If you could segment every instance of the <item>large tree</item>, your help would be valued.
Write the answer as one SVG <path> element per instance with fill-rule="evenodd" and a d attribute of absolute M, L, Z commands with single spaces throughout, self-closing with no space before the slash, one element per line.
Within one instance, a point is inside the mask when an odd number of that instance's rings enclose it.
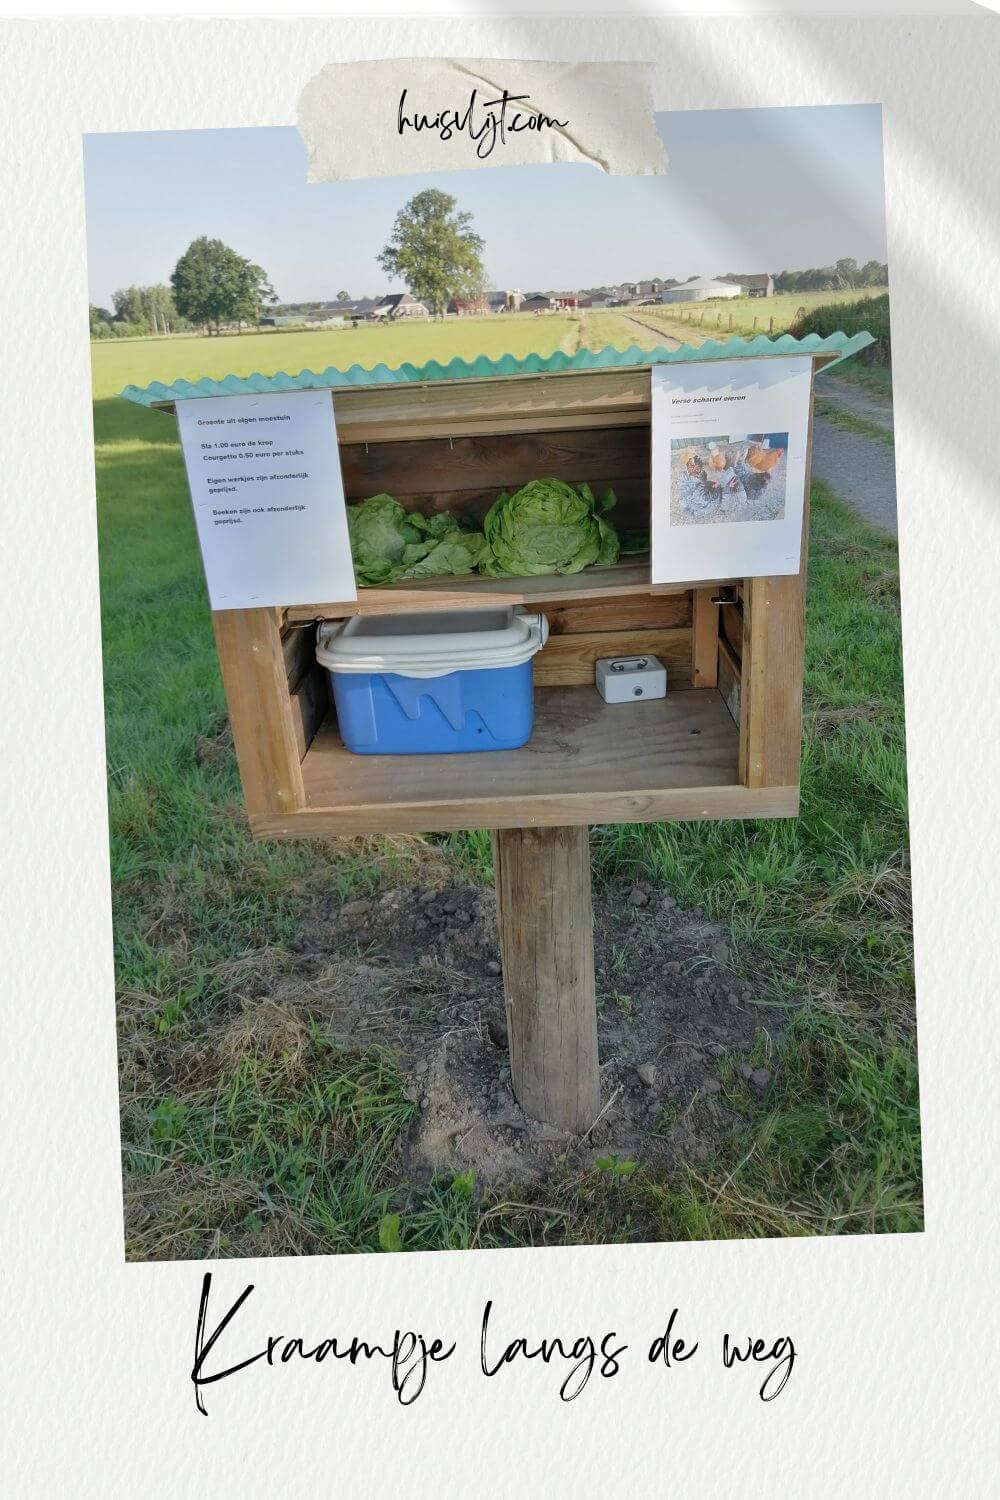
<path fill-rule="evenodd" d="M 417 194 L 397 213 L 391 237 L 377 260 L 388 275 L 404 280 L 410 292 L 436 315 L 443 314 L 451 297 L 471 295 L 484 282 L 485 274 L 481 257 L 485 242 L 472 228 L 472 214 L 457 209 L 456 199 L 438 189 L 428 189 Z"/>
<path fill-rule="evenodd" d="M 174 300 L 179 314 L 218 333 L 222 322 L 257 321 L 264 300 L 274 301 L 275 295 L 262 268 L 248 261 L 223 243 L 203 236 L 193 241 L 177 263 L 171 277 Z"/>

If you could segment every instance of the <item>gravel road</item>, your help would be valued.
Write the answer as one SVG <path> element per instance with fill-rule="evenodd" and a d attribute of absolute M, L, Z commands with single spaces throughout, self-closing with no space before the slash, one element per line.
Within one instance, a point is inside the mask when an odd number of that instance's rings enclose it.
<path fill-rule="evenodd" d="M 893 449 L 885 443 L 840 426 L 818 414 L 814 417 L 812 471 L 815 476 L 826 482 L 840 499 L 871 525 L 898 536 L 894 457 Z M 892 410 L 890 405 L 855 388 L 820 375 L 814 384 L 817 398 L 892 432 Z"/>

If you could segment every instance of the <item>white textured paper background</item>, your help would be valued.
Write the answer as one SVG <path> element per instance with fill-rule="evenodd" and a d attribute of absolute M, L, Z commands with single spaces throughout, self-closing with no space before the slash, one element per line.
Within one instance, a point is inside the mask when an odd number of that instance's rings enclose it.
<path fill-rule="evenodd" d="M 4 649 L 3 883 L 5 1068 L 2 1111 L 7 1492 L 19 1496 L 366 1494 L 578 1496 L 590 1494 L 980 1496 L 995 1487 L 997 1352 L 997 1001 L 995 997 L 998 653 L 993 639 L 1000 533 L 996 449 L 1000 239 L 995 108 L 1000 32 L 994 19 L 629 21 L 35 23 L 4 26 L 5 95 L 0 108 L 5 273 L 0 282 Z M 896 382 L 896 423 L 928 1230 L 923 1236 L 219 1264 L 220 1293 L 259 1283 L 239 1332 L 246 1351 L 259 1331 L 380 1333 L 399 1323 L 459 1336 L 463 1347 L 406 1414 L 393 1405 L 383 1371 L 254 1370 L 208 1392 L 209 1419 L 197 1416 L 188 1382 L 200 1272 L 195 1265 L 123 1266 L 122 1253 L 80 135 L 84 132 L 294 123 L 298 91 L 324 61 L 449 52 L 463 56 L 654 59 L 657 109 L 883 101 Z M 634 1347 L 622 1375 L 561 1408 L 554 1373 L 536 1365 L 486 1383 L 477 1373 L 476 1330 L 486 1295 L 512 1333 L 620 1330 Z M 676 1303 L 691 1334 L 713 1339 L 725 1326 L 793 1334 L 801 1355 L 787 1391 L 768 1408 L 755 1401 L 750 1378 L 701 1358 L 679 1373 L 651 1372 L 639 1351 Z"/>

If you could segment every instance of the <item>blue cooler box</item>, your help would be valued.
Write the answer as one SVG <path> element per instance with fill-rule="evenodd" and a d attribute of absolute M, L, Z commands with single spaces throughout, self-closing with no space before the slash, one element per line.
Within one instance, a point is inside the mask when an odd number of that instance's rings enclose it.
<path fill-rule="evenodd" d="M 349 618 L 343 622 L 327 622 L 319 628 L 316 657 L 329 673 L 342 739 L 347 750 L 360 754 L 441 754 L 518 748 L 527 742 L 533 726 L 532 659 L 548 637 L 545 617 L 507 608 Z"/>

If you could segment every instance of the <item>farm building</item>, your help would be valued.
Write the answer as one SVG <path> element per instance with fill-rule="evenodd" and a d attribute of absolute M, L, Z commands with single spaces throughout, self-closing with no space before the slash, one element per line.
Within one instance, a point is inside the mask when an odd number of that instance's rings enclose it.
<path fill-rule="evenodd" d="M 774 294 L 773 277 L 767 273 L 727 273 L 717 279 L 721 281 L 729 282 L 740 286 L 745 294 L 752 297 L 766 297 Z"/>
<path fill-rule="evenodd" d="M 551 311 L 555 305 L 552 297 L 546 294 L 536 293 L 528 296 L 523 299 L 520 310 L 528 312 Z"/>
<path fill-rule="evenodd" d="M 689 301 L 702 301 L 723 298 L 737 297 L 741 295 L 741 285 L 719 279 L 705 278 L 695 278 L 690 281 L 665 289 L 661 294 L 661 303 L 675 303 Z"/>
<path fill-rule="evenodd" d="M 448 305 L 447 311 L 458 316 L 481 316 L 491 312 L 491 300 L 483 295 L 479 297 L 464 297 L 454 298 Z"/>
<path fill-rule="evenodd" d="M 399 293 L 386 296 L 372 309 L 371 316 L 377 319 L 395 320 L 414 317 L 425 318 L 429 316 L 429 310 L 423 303 L 418 301 L 408 293 Z"/>

